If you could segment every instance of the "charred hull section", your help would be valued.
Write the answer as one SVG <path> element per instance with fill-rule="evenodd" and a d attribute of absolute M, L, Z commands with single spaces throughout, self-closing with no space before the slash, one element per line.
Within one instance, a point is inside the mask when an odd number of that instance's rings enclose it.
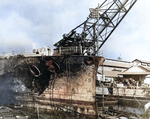
<path fill-rule="evenodd" d="M 95 100 L 95 89 L 97 69 L 99 65 L 103 62 L 104 59 L 100 57 L 78 56 L 50 56 L 48 57 L 27 57 L 29 58 L 21 57 L 16 60 L 15 58 L 15 60 L 16 64 L 10 65 L 14 68 L 10 68 L 8 69 L 12 69 L 7 72 L 5 70 L 5 73 L 9 73 L 13 71 L 12 76 L 18 77 L 24 77 L 19 79 L 20 80 L 21 80 L 27 89 L 34 93 L 38 93 L 38 95 L 30 96 L 31 95 L 26 95 L 18 96 L 17 99 L 24 103 L 25 106 L 30 106 L 35 107 L 37 103 L 39 106 L 40 104 L 40 108 L 48 109 L 52 109 L 54 107 L 58 109 L 65 110 L 63 111 L 69 110 L 73 111 L 73 114 L 76 115 L 80 114 L 89 115 L 93 118 L 97 118 L 97 110 Z"/>

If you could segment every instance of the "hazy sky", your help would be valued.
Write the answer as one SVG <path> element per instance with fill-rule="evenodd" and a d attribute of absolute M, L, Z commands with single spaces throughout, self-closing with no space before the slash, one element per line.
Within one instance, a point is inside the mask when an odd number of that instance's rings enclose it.
<path fill-rule="evenodd" d="M 105 0 L 0 0 L 0 53 L 12 51 L 16 51 L 15 52 L 27 50 L 27 52 L 31 52 L 33 48 L 38 48 L 50 46 L 53 50 L 53 44 L 60 40 L 63 34 L 68 32 L 80 24 L 85 21 L 90 12 L 89 13 L 89 8 L 95 8 L 98 4 L 100 4 Z M 135 59 L 141 59 L 150 61 L 150 4 L 150 0 L 138 0 L 136 3 L 116 29 L 113 33 L 105 43 L 101 49 L 101 52 L 103 49 L 104 57 L 112 59 L 116 59 L 120 56 L 124 60 L 131 61 Z"/>

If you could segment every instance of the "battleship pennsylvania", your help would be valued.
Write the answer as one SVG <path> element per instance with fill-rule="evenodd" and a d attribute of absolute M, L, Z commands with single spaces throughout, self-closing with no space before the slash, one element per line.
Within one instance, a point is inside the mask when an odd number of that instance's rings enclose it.
<path fill-rule="evenodd" d="M 100 5 L 99 5 L 94 9 L 90 9 L 90 13 L 86 20 L 75 28 L 71 30 L 68 34 L 64 34 L 62 39 L 58 42 L 53 45 L 56 47 L 52 56 L 38 55 L 17 55 L 12 57 L 0 60 L 0 79 L 5 85 L 1 87 L 5 87 L 4 93 L 8 88 L 8 83 L 12 88 L 13 92 L 9 93 L 11 97 L 9 101 L 23 104 L 24 106 L 31 107 L 36 107 L 38 104 L 40 108 L 47 109 L 53 109 L 62 110 L 70 112 L 75 116 L 83 115 L 91 119 L 98 118 L 98 113 L 97 104 L 95 100 L 95 91 L 96 87 L 97 69 L 103 62 L 105 58 L 98 56 L 99 50 L 119 24 L 130 10 L 137 0 L 114 0 L 106 1 L 106 0 Z M 49 47 L 47 51 L 50 51 Z M 40 54 L 37 51 L 36 54 Z M 16 95 L 14 99 L 12 98 Z"/>

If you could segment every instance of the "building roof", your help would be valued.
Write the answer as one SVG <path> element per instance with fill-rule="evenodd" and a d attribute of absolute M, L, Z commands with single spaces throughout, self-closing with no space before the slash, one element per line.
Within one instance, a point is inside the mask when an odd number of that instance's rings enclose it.
<path fill-rule="evenodd" d="M 120 76 L 118 77 L 125 75 L 150 75 L 150 62 L 142 60 L 136 59 L 134 61 L 130 62 L 117 60 L 109 59 L 105 59 L 104 63 L 103 64 L 104 67 L 109 67 L 120 68 L 124 68 L 125 70 L 124 72 L 120 72 L 116 70 L 117 71 L 113 70 L 111 71 L 107 70 L 103 70 L 105 71 L 103 72 L 105 76 L 110 77 L 116 77 Z M 134 65 L 134 62 L 136 61 L 140 62 L 140 65 Z M 145 64 L 147 65 L 142 65 L 142 63 Z"/>
<path fill-rule="evenodd" d="M 150 66 L 140 66 L 148 70 L 149 72 L 150 70 Z"/>
<path fill-rule="evenodd" d="M 142 66 L 133 66 L 123 72 L 119 74 L 122 75 L 149 75 L 150 74 L 149 70 L 148 70 Z"/>
<path fill-rule="evenodd" d="M 107 77 L 118 77 L 118 74 L 122 72 L 114 71 L 104 71 L 104 75 Z"/>
<path fill-rule="evenodd" d="M 136 59 L 131 62 L 138 61 L 142 63 L 150 64 L 150 61 L 143 60 L 139 59 Z"/>
<path fill-rule="evenodd" d="M 106 59 L 103 64 L 105 66 L 112 67 L 125 68 L 129 68 L 133 65 L 132 64 L 131 62 L 122 61 L 109 59 Z"/>
<path fill-rule="evenodd" d="M 123 73 L 119 73 L 119 75 L 150 75 L 150 72 L 121 72 Z"/>

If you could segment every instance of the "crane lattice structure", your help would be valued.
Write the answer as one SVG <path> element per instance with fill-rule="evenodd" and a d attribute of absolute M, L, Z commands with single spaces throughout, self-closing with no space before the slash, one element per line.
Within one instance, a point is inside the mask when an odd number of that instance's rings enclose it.
<path fill-rule="evenodd" d="M 90 9 L 90 13 L 86 20 L 81 24 L 75 28 L 71 30 L 68 34 L 64 34 L 63 37 L 63 39 L 53 45 L 56 47 L 57 47 L 54 51 L 54 52 L 58 51 L 59 54 L 60 52 L 60 47 L 62 51 L 62 48 L 75 47 L 77 48 L 72 51 L 77 52 L 79 47 L 80 51 L 80 54 L 84 55 L 86 52 L 88 55 L 92 55 L 96 56 L 97 55 L 99 50 L 103 45 L 112 33 L 123 19 L 133 6 L 136 2 L 138 0 L 105 0 L 103 3 L 94 9 Z"/>

